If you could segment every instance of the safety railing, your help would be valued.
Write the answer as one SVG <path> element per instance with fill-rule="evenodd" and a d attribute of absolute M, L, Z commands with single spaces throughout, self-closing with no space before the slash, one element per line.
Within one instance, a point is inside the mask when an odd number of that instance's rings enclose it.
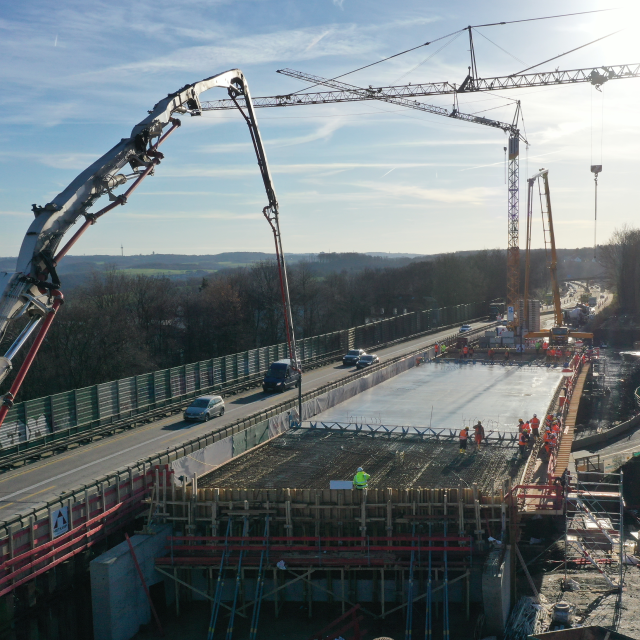
<path fill-rule="evenodd" d="M 194 397 L 207 393 L 230 395 L 259 385 L 271 362 L 287 356 L 286 343 L 119 380 L 15 404 L 0 430 L 0 465 L 10 466 L 104 433 L 146 422 L 157 416 L 179 411 Z M 383 347 L 415 338 L 435 330 L 446 328 L 442 323 L 482 311 L 485 303 L 411 313 L 359 327 L 302 340 L 298 343 L 303 366 L 308 369 L 339 359 L 345 351 L 355 345 L 366 348 L 372 346 Z M 467 321 L 477 316 L 462 318 Z"/>
<path fill-rule="evenodd" d="M 162 487 L 173 486 L 168 480 L 173 472 L 169 469 L 170 463 L 212 444 L 295 407 L 298 401 L 295 397 L 233 423 L 174 446 L 138 462 L 132 466 L 116 470 L 85 485 L 71 489 L 52 500 L 35 506 L 28 511 L 8 519 L 0 524 L 0 595 L 13 589 L 68 558 L 89 548 L 108 534 L 139 516 L 148 508 L 146 499 L 153 484 L 157 486 L 162 475 Z M 305 393 L 303 402 L 406 358 L 412 358 L 424 351 L 424 346 L 418 350 L 401 355 Z M 454 342 L 457 334 L 453 333 L 437 341 L 441 343 Z M 57 527 L 60 514 L 67 523 L 68 529 Z"/>

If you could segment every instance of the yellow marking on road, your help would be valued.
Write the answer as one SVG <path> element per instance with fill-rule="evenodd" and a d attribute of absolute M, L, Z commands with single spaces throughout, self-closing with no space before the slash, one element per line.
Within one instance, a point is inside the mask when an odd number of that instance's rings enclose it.
<path fill-rule="evenodd" d="M 150 423 L 148 426 L 135 428 L 119 435 L 106 438 L 102 441 L 96 444 L 88 445 L 81 445 L 66 456 L 52 456 L 51 460 L 42 464 L 29 465 L 23 470 L 0 479 L 0 484 L 14 479 L 23 475 L 37 471 L 53 464 L 67 460 L 81 453 L 94 450 L 111 443 L 145 432 L 145 431 L 158 428 L 158 423 L 168 418 L 166 418 Z M 417 346 L 412 341 L 403 348 L 400 348 L 381 356 L 381 360 L 399 352 L 406 350 L 410 351 Z M 166 441 L 170 441 L 183 436 L 187 429 L 180 429 L 177 435 L 167 439 Z M 327 374 L 314 379 L 314 382 L 333 375 L 333 371 Z M 439 338 L 439 334 L 435 334 L 425 339 L 430 341 Z M 236 407 L 231 409 L 227 413 L 240 409 L 242 407 Z M 10 503 L 0 507 L 2 509 L 14 503 Z M 449 331 L 444 331 L 443 334 L 449 335 Z M 350 373 L 353 371 L 349 370 L 344 373 Z M 419 338 L 418 341 L 422 344 L 424 344 Z"/>
<path fill-rule="evenodd" d="M 28 502 L 28 499 L 43 492 L 47 491 L 56 487 L 53 485 L 51 486 L 46 488 L 39 491 L 33 493 L 28 496 L 27 496 L 22 500 L 16 501 L 21 503 L 24 502 Z M 7 508 L 12 505 L 16 502 L 12 502 L 5 505 L 1 505 L 0 508 L 1 509 Z"/>

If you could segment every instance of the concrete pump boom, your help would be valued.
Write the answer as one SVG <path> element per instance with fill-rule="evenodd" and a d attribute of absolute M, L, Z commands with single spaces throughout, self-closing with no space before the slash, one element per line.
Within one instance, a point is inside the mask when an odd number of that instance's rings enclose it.
<path fill-rule="evenodd" d="M 33 205 L 34 220 L 29 227 L 20 250 L 14 273 L 0 273 L 0 340 L 4 337 L 12 323 L 23 316 L 31 318 L 0 361 L 0 383 L 11 370 L 14 357 L 40 324 L 40 330 L 9 392 L 4 397 L 0 412 L 0 425 L 13 402 L 15 395 L 62 301 L 59 279 L 56 270 L 57 265 L 88 227 L 113 208 L 126 204 L 128 198 L 144 178 L 152 174 L 164 156 L 157 149 L 181 123 L 174 114 L 200 115 L 202 109 L 199 97 L 202 92 L 215 87 L 226 88 L 231 100 L 241 112 L 249 128 L 268 200 L 263 212 L 274 234 L 284 309 L 286 334 L 293 367 L 299 370 L 279 221 L 278 204 L 246 79 L 240 70 L 233 69 L 184 87 L 158 102 L 144 119 L 133 128 L 129 137 L 122 140 L 74 179 L 68 187 L 44 206 Z M 63 237 L 82 216 L 84 222 L 69 241 L 59 250 Z M 88 211 L 103 194 L 108 196 L 110 204 L 96 212 Z M 129 181 L 133 182 L 123 193 L 116 195 L 114 191 Z M 121 172 L 128 165 L 130 173 Z"/>

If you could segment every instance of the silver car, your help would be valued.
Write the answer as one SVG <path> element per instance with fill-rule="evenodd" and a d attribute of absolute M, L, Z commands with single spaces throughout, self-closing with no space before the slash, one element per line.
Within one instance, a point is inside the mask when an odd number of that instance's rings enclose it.
<path fill-rule="evenodd" d="M 187 421 L 192 420 L 206 422 L 212 417 L 224 415 L 225 407 L 223 398 L 219 396 L 202 396 L 195 399 L 184 412 L 183 419 Z"/>

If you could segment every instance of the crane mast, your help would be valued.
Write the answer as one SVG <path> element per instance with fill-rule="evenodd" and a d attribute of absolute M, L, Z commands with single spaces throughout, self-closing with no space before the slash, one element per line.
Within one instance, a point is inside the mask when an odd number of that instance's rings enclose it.
<path fill-rule="evenodd" d="M 329 79 L 290 69 L 281 69 L 278 73 L 313 83 L 330 87 L 332 91 L 318 92 L 303 92 L 253 98 L 254 108 L 271 108 L 373 100 L 396 104 L 434 114 L 501 129 L 508 133 L 508 217 L 507 270 L 507 304 L 515 309 L 520 297 L 519 200 L 519 141 L 527 142 L 518 129 L 518 124 L 521 111 L 519 101 L 512 125 L 486 118 L 460 112 L 457 107 L 457 97 L 462 94 L 524 88 L 588 83 L 598 88 L 608 81 L 640 77 L 640 63 L 616 65 L 607 65 L 569 70 L 560 70 L 484 78 L 478 76 L 475 54 L 472 50 L 472 63 L 467 76 L 460 85 L 446 81 L 440 82 L 362 88 L 334 79 Z M 452 110 L 419 102 L 414 98 L 432 95 L 453 95 L 455 105 Z M 226 110 L 236 106 L 231 100 L 201 102 L 202 111 Z"/>
<path fill-rule="evenodd" d="M 551 343 L 565 344 L 568 337 L 593 339 L 593 334 L 569 331 L 564 322 L 557 271 L 558 263 L 549 184 L 548 169 L 542 169 L 536 174 L 527 180 L 528 187 L 527 196 L 527 226 L 524 297 L 524 323 L 528 322 L 529 315 L 530 263 L 534 191 L 537 182 L 541 209 L 544 241 L 547 263 L 550 275 L 554 307 L 554 325 L 550 332 L 540 331 L 528 331 L 525 337 L 532 338 L 549 337 Z"/>

